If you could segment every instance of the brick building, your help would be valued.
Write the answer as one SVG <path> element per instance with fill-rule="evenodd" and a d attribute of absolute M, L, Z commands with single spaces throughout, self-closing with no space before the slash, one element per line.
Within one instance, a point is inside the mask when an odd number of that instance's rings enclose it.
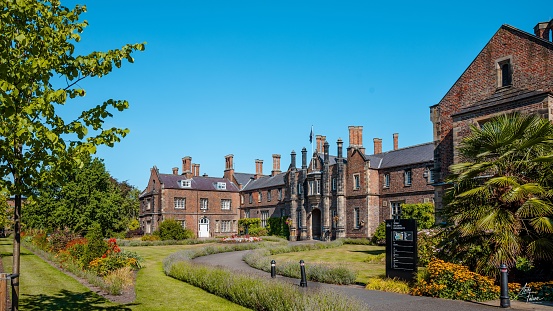
<path fill-rule="evenodd" d="M 362 142 L 362 126 L 349 126 L 349 144 L 343 157 L 343 140 L 337 140 L 337 156 L 330 156 L 329 146 L 325 136 L 317 135 L 316 140 L 317 148 L 307 166 L 307 151 L 303 147 L 301 168 L 296 168 L 296 154 L 292 151 L 290 167 L 284 177 L 286 188 L 285 200 L 291 214 L 291 240 L 297 240 L 349 237 L 371 237 L 379 223 L 400 213 L 400 204 L 405 203 L 413 203 L 432 202 L 434 193 L 432 185 L 433 144 L 429 143 L 398 149 L 398 135 L 394 134 L 394 150 L 382 153 L 382 139 L 374 138 L 374 154 L 367 154 Z"/>
<path fill-rule="evenodd" d="M 183 227 L 191 229 L 197 237 L 203 237 L 226 236 L 236 234 L 238 230 L 239 208 L 239 183 L 234 175 L 234 182 L 227 178 L 217 178 L 199 175 L 199 164 L 191 164 L 191 157 L 183 157 L 182 174 L 178 174 L 178 168 L 173 168 L 172 174 L 161 174 L 155 166 L 151 170 L 149 181 L 147 187 L 139 197 L 140 203 L 139 221 L 145 233 L 151 233 L 159 228 L 159 224 L 164 220 L 169 218 L 177 220 Z M 243 175 L 238 174 L 238 180 L 242 180 Z"/>
<path fill-rule="evenodd" d="M 456 149 L 462 139 L 470 133 L 470 126 L 482 124 L 494 116 L 515 111 L 536 114 L 553 121 L 553 44 L 550 39 L 553 28 L 553 20 L 548 22 L 538 23 L 534 28 L 534 35 L 508 25 L 502 25 L 438 104 L 430 107 L 430 113 L 433 124 L 433 137 L 435 148 L 435 162 L 436 190 L 435 197 L 437 209 L 441 208 L 443 191 L 446 186 L 445 180 L 449 173 L 449 166 L 459 161 Z"/>

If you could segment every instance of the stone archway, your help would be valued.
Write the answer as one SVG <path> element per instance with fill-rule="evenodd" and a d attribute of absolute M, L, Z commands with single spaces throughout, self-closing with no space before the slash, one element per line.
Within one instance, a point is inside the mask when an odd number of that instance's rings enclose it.
<path fill-rule="evenodd" d="M 316 208 L 315 207 L 312 211 L 311 216 L 312 220 L 311 225 L 312 239 L 316 240 L 320 240 L 322 232 L 321 231 L 321 213 L 320 209 Z"/>

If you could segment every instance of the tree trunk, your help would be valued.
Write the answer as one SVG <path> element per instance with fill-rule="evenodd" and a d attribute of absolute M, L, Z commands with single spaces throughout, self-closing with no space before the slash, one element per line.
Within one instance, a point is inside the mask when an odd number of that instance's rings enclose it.
<path fill-rule="evenodd" d="M 20 262 L 20 248 L 21 212 L 21 194 L 16 194 L 15 197 L 14 220 L 14 236 L 13 261 L 12 274 L 16 276 L 12 278 L 12 311 L 18 311 L 19 295 L 19 284 Z"/>

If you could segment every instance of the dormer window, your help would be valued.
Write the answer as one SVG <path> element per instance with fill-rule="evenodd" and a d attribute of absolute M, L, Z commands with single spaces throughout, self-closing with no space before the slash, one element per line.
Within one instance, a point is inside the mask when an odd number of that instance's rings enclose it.
<path fill-rule="evenodd" d="M 216 188 L 218 189 L 216 190 L 226 190 L 226 183 L 224 182 L 217 182 Z"/>
<path fill-rule="evenodd" d="M 191 186 L 191 180 L 181 180 L 181 187 L 186 188 L 190 188 Z"/>
<path fill-rule="evenodd" d="M 512 72 L 511 59 L 510 57 L 506 57 L 496 61 L 497 77 L 497 85 L 499 88 L 503 87 L 507 87 L 512 85 Z"/>

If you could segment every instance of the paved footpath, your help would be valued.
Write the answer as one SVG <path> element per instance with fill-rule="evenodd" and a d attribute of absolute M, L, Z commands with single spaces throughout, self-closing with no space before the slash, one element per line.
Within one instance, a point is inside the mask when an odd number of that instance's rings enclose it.
<path fill-rule="evenodd" d="M 499 300 L 482 303 L 460 301 L 392 293 L 364 289 L 363 287 L 354 285 L 346 286 L 335 285 L 313 282 L 308 282 L 308 288 L 324 288 L 334 290 L 361 301 L 367 305 L 371 310 L 394 311 L 432 311 L 436 310 L 459 311 L 468 311 L 505 310 L 499 307 Z M 270 273 L 255 269 L 246 264 L 242 259 L 243 255 L 248 251 L 223 253 L 196 258 L 193 262 L 203 263 L 216 266 L 220 266 L 270 279 Z M 544 305 L 515 301 L 511 301 L 511 310 L 528 310 L 553 311 L 553 305 Z M 290 282 L 299 285 L 299 280 L 281 276 L 277 276 L 276 280 Z"/>

